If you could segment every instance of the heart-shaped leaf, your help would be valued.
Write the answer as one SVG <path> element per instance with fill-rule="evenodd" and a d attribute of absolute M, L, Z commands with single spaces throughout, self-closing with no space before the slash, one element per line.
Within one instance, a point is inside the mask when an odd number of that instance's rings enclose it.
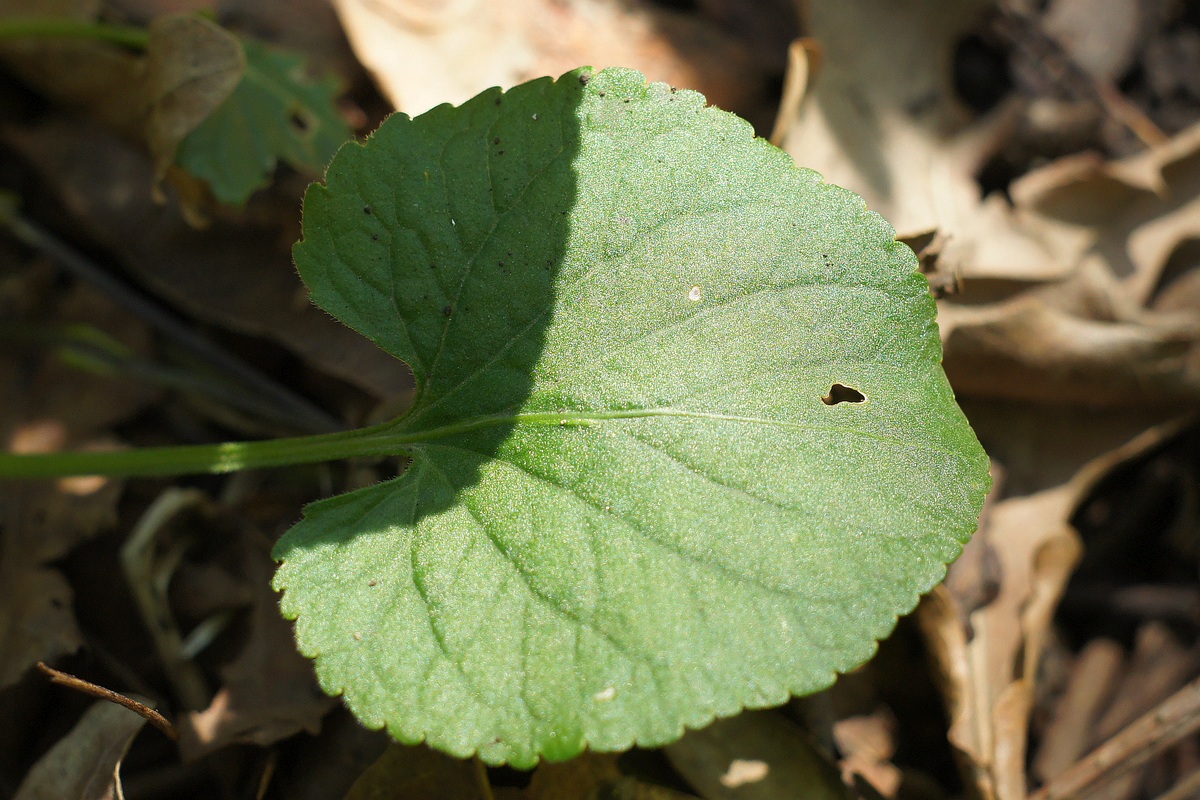
<path fill-rule="evenodd" d="M 393 425 L 413 461 L 395 480 L 314 504 L 276 547 L 284 608 L 326 691 L 340 694 L 365 724 L 460 755 L 524 766 L 581 752 L 663 744 L 715 718 L 817 690 L 871 656 L 880 637 L 936 582 L 972 532 L 988 484 L 987 462 L 941 371 L 934 305 L 912 254 L 858 197 L 800 168 L 734 116 L 705 106 L 704 98 L 613 69 L 486 92 L 460 107 L 390 118 L 366 144 L 346 146 L 307 196 L 296 262 L 317 303 L 412 366 L 419 388 L 413 409 Z"/>

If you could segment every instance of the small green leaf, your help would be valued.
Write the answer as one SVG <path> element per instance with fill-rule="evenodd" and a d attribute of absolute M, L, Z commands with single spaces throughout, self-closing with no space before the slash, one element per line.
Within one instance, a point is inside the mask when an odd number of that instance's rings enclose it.
<path fill-rule="evenodd" d="M 268 185 L 279 158 L 295 168 L 319 173 L 342 144 L 352 137 L 334 102 L 341 88 L 334 78 L 315 83 L 305 74 L 303 59 L 251 40 L 242 40 L 247 64 L 244 76 L 229 98 L 181 142 L 175 163 L 209 184 L 217 200 L 236 205 L 244 204 L 253 192 Z"/>
<path fill-rule="evenodd" d="M 735 116 L 705 106 L 702 95 L 647 83 L 638 72 L 614 69 L 486 92 L 458 108 L 441 106 L 414 120 L 393 115 L 365 145 L 344 148 L 307 196 L 296 262 L 317 303 L 412 366 L 419 386 L 415 406 L 394 426 L 417 441 L 402 477 L 313 505 L 277 546 L 282 604 L 326 691 L 340 694 L 365 724 L 460 755 L 522 766 L 596 750 L 663 744 L 720 716 L 817 690 L 870 657 L 879 638 L 934 584 L 971 534 L 988 484 L 987 462 L 941 371 L 934 305 L 912 254 L 858 197 L 800 169 Z"/>

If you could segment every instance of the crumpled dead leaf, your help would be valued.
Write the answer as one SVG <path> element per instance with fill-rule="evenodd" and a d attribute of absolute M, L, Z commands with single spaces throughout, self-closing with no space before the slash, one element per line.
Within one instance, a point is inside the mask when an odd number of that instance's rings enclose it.
<path fill-rule="evenodd" d="M 511 0 L 503 3 L 481 0 L 335 0 L 334 4 L 354 51 L 398 110 L 415 115 L 441 103 L 459 104 L 492 85 L 507 87 L 544 75 L 557 76 L 582 65 L 635 67 L 650 79 L 702 91 L 714 105 L 754 118 L 756 109 L 776 99 L 764 96 L 769 77 L 782 67 L 783 52 L 750 46 L 698 16 L 669 11 L 644 0 Z"/>
<path fill-rule="evenodd" d="M 161 18 L 150 23 L 147 47 L 141 73 L 147 107 L 143 134 L 155 163 L 156 175 L 160 179 L 166 176 L 184 139 L 231 95 L 241 80 L 246 68 L 246 57 L 243 47 L 236 37 L 211 21 L 196 15 L 180 15 Z"/>
<path fill-rule="evenodd" d="M 337 702 L 317 687 L 311 663 L 296 651 L 291 625 L 279 616 L 276 596 L 269 586 L 274 563 L 270 557 L 270 545 L 261 534 L 247 529 L 238 539 L 245 586 L 254 598 L 250 611 L 249 630 L 246 642 L 238 656 L 221 670 L 222 685 L 206 709 L 189 713 L 180 723 L 182 752 L 188 761 L 232 744 L 249 743 L 266 746 L 302 731 L 317 733 L 323 718 Z"/>
<path fill-rule="evenodd" d="M 147 722 L 144 718 L 121 706 L 105 701 L 99 701 L 91 706 L 71 731 L 61 739 L 28 771 L 13 800 L 113 800 L 121 797 L 119 774 L 120 765 L 133 740 Z M 130 695 L 132 699 L 147 703 L 145 699 Z"/>
<path fill-rule="evenodd" d="M 882 795 L 889 798 L 897 797 L 903 778 L 901 770 L 891 761 L 896 749 L 896 719 L 886 708 L 880 707 L 872 713 L 846 717 L 833 724 L 833 736 L 842 755 L 840 763 L 843 781 L 852 786 L 856 774 L 862 776 Z"/>
<path fill-rule="evenodd" d="M 1079 261 L 1096 260 L 1124 284 L 1129 301 L 1142 305 L 1148 302 L 1158 286 L 1165 266 L 1175 251 L 1188 240 L 1200 239 L 1200 123 L 1182 131 L 1162 144 L 1125 159 L 1108 162 L 1086 155 L 1063 158 L 1020 178 L 1010 189 L 1016 209 L 1074 229 L 1086 242 L 1079 255 Z"/>
<path fill-rule="evenodd" d="M 1070 280 L 1022 293 L 1002 302 L 983 304 L 944 302 L 939 308 L 939 324 L 944 343 L 944 367 L 959 396 L 1021 400 L 1042 404 L 1072 404 L 1109 407 L 1200 402 L 1200 312 L 1200 308 L 1170 312 L 1142 309 L 1127 300 L 1121 287 L 1101 264 L 1091 263 L 1079 266 Z"/>
<path fill-rule="evenodd" d="M 959 395 L 1103 406 L 1134 406 L 1146 403 L 1179 403 L 1194 407 L 1200 400 L 1200 291 L 1187 290 L 1197 271 L 1167 274 L 1168 266 L 1187 257 L 1188 247 L 1200 237 L 1200 128 L 1200 124 L 1137 156 L 1106 163 L 1088 155 L 1061 159 L 1023 177 L 1012 186 L 1014 208 L 993 197 L 976 220 L 988 220 L 986 231 L 995 235 L 987 262 L 976 261 L 983 251 L 964 244 L 946 246 L 953 269 L 962 269 L 966 294 L 941 303 L 939 316 L 947 371 Z M 971 278 L 1002 277 L 1015 289 L 999 302 L 978 302 Z M 1058 281 L 1022 291 L 1021 282 L 1049 279 L 1055 271 L 1028 269 L 1039 260 L 1058 265 Z M 1165 279 L 1164 302 L 1153 302 Z"/>
<path fill-rule="evenodd" d="M 1144 452 L 1179 430 L 1180 423 L 1163 423 L 1146 430 L 1147 415 L 1038 408 L 1027 405 L 965 405 L 985 447 L 1006 467 L 1001 497 L 988 505 L 972 547 L 987 549 L 993 562 L 994 596 L 983 600 L 954 588 L 973 586 L 973 580 L 954 580 L 954 571 L 978 566 L 980 559 L 965 559 L 953 565 L 946 584 L 935 589 L 918 608 L 918 618 L 941 674 L 951 720 L 949 739 L 962 756 L 964 773 L 971 786 L 986 800 L 1019 800 L 1026 796 L 1026 740 L 1039 664 L 1056 608 L 1081 551 L 1078 534 L 1068 521 L 1080 501 L 1095 484 L 1116 466 Z"/>
<path fill-rule="evenodd" d="M 979 0 L 949 4 L 935 0 L 899 4 L 886 0 L 870 0 L 851 4 L 832 0 L 796 0 L 806 34 L 818 42 L 822 54 L 821 67 L 795 120 L 780 120 L 786 131 L 781 145 L 800 165 L 820 171 L 829 182 L 854 190 L 895 226 L 901 236 L 912 236 L 938 229 L 955 232 L 979 202 L 979 189 L 973 175 L 994 150 L 1011 119 L 1011 109 L 1003 108 L 982 122 L 974 122 L 953 93 L 951 64 L 956 41 L 978 24 L 989 3 Z"/>

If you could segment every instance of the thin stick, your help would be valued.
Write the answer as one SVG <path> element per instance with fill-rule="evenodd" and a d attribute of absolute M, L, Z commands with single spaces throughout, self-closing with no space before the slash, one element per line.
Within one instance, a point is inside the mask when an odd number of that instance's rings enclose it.
<path fill-rule="evenodd" d="M 1066 800 L 1079 797 L 1101 779 L 1116 776 L 1143 765 L 1159 753 L 1200 729 L 1200 678 L 1185 686 L 1152 710 L 1136 720 L 1068 769 L 1051 780 L 1039 790 L 1029 796 L 1028 800 Z"/>
<path fill-rule="evenodd" d="M 287 420 L 312 432 L 330 432 L 345 428 L 341 422 L 320 408 L 237 357 L 227 352 L 196 332 L 158 305 L 131 288 L 115 276 L 35 223 L 18 213 L 10 200 L 7 206 L 0 207 L 0 223 L 23 243 L 47 255 L 73 276 L 90 283 L 123 308 L 140 318 L 172 341 L 238 381 L 249 389 L 271 399 Z M 261 413 L 259 408 L 253 407 L 246 410 Z"/>
<path fill-rule="evenodd" d="M 180 734 L 171 722 L 155 710 L 137 701 L 106 688 L 89 682 L 72 675 L 54 669 L 39 661 L 36 665 L 38 669 L 49 677 L 52 682 L 101 699 L 107 700 L 122 706 L 141 716 L 173 740 L 178 740 Z"/>

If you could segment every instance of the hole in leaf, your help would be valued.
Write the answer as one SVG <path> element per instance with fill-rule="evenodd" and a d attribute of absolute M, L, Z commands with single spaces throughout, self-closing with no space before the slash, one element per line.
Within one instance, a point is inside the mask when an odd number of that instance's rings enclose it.
<path fill-rule="evenodd" d="M 834 383 L 831 387 L 827 395 L 821 398 L 823 403 L 830 406 L 842 403 L 852 403 L 856 404 L 865 402 L 866 398 L 864 394 L 852 387 L 849 387 L 839 383 Z"/>
<path fill-rule="evenodd" d="M 302 109 L 292 109 L 289 113 L 289 122 L 292 127 L 298 134 L 303 135 L 307 134 L 313 127 L 312 121 L 309 115 Z"/>

